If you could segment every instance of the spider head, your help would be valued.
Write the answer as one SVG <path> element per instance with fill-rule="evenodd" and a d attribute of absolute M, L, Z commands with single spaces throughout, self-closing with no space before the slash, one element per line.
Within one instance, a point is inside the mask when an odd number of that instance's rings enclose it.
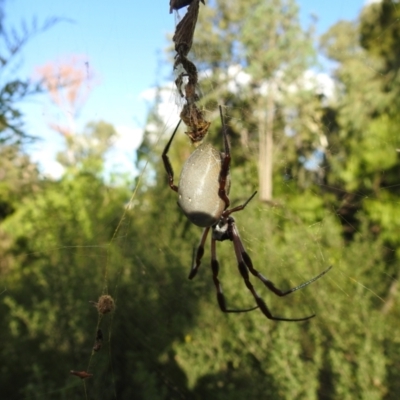
<path fill-rule="evenodd" d="M 212 238 L 215 240 L 220 241 L 231 240 L 232 242 L 232 224 L 234 223 L 234 219 L 231 217 L 226 218 L 222 216 L 218 223 L 213 226 L 212 229 Z"/>

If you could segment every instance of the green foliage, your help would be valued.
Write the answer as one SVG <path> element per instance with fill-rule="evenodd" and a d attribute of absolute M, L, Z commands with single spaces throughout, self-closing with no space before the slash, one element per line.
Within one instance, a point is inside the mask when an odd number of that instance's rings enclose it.
<path fill-rule="evenodd" d="M 74 134 L 65 137 L 66 143 L 66 150 L 58 154 L 57 160 L 73 174 L 77 171 L 86 172 L 92 174 L 101 174 L 103 166 L 103 159 L 106 153 L 116 136 L 116 131 L 112 125 L 103 121 L 87 123 L 83 133 Z"/>
<path fill-rule="evenodd" d="M 393 72 L 399 69 L 400 65 L 400 61 L 397 49 L 400 36 L 400 26 L 398 20 L 400 16 L 400 12 L 397 0 L 382 0 L 381 2 L 372 4 L 366 8 L 361 17 L 360 40 L 361 45 L 371 54 L 379 57 L 385 60 L 385 72 Z"/>
<path fill-rule="evenodd" d="M 398 228 L 393 212 L 393 204 L 399 196 L 398 178 L 400 171 L 399 153 L 395 150 L 399 147 L 398 127 L 399 123 L 397 101 L 399 93 L 399 86 L 393 77 L 398 76 L 398 65 L 391 60 L 392 55 L 384 47 L 393 45 L 394 40 L 400 41 L 396 32 L 398 24 L 389 22 L 395 20 L 397 9 L 391 2 L 383 1 L 366 7 L 356 23 L 340 22 L 330 29 L 322 38 L 321 42 L 327 56 L 339 62 L 335 74 L 339 88 L 335 101 L 327 112 L 333 122 L 326 132 L 330 147 L 326 154 L 327 164 L 333 172 L 327 175 L 328 184 L 338 189 L 337 193 L 345 193 L 339 212 L 350 226 L 349 231 L 355 232 L 359 224 L 364 210 L 370 217 L 371 229 L 386 232 L 381 235 L 390 246 L 398 244 L 398 237 L 394 233 Z M 390 37 L 382 48 L 379 44 L 382 38 Z M 377 200 L 371 201 L 370 196 Z"/>
<path fill-rule="evenodd" d="M 97 299 L 103 283 L 102 273 L 107 259 L 107 251 L 105 247 L 113 233 L 118 216 L 122 210 L 121 192 L 110 192 L 93 177 L 83 175 L 74 177 L 73 181 L 67 178 L 58 183 L 50 183 L 45 189 L 25 200 L 14 214 L 5 221 L 2 228 L 6 235 L 13 238 L 13 243 L 9 248 L 7 253 L 13 257 L 7 270 L 2 272 L 2 279 L 8 291 L 2 296 L 2 314 L 6 316 L 4 323 L 8 328 L 2 338 L 5 342 L 14 341 L 16 347 L 36 361 L 32 364 L 26 359 L 16 359 L 9 365 L 19 369 L 26 379 L 20 387 L 25 395 L 32 395 L 38 390 L 49 391 L 64 381 L 65 371 L 62 364 L 57 363 L 57 358 L 64 358 L 67 364 L 74 364 L 73 360 L 79 358 L 81 353 L 81 346 L 90 346 L 89 338 L 84 332 L 92 332 L 96 318 L 88 307 L 88 301 Z M 3 382 L 12 381 L 13 370 L 4 370 Z M 43 386 L 39 385 L 38 377 L 30 372 L 33 364 L 37 366 Z M 44 364 L 40 362 L 41 355 L 49 354 Z M 4 349 L 6 358 L 9 350 Z"/>
<path fill-rule="evenodd" d="M 197 245 L 202 230 L 190 224 L 176 205 L 177 195 L 168 188 L 160 154 L 171 133 L 166 131 L 158 147 L 154 136 L 165 130 L 155 112 L 149 119 L 153 128 L 147 130 L 138 158 L 138 169 L 148 168 L 136 181 L 139 187 L 132 192 L 129 184 L 109 186 L 102 179 L 104 157 L 114 136 L 114 128 L 105 122 L 90 123 L 83 133 L 67 139 L 65 152 L 59 156 L 66 170 L 59 181 L 42 180 L 29 160 L 13 148 L 1 148 L 0 173 L 5 177 L 0 186 L 0 200 L 4 205 L 0 227 L 0 284 L 0 312 L 2 316 L 0 385 L 2 397 L 9 399 L 197 399 L 397 399 L 399 390 L 397 371 L 400 365 L 399 320 L 397 302 L 399 230 L 399 191 L 398 118 L 388 105 L 392 97 L 378 72 L 385 63 L 381 55 L 358 43 L 359 24 L 339 23 L 323 37 L 324 52 L 337 62 L 337 96 L 328 104 L 307 92 L 285 104 L 291 109 L 289 134 L 280 138 L 274 183 L 276 202 L 270 207 L 253 199 L 243 211 L 234 214 L 237 226 L 255 268 L 282 289 L 297 286 L 332 265 L 332 270 L 320 280 L 286 297 L 277 297 L 252 275 L 251 281 L 274 315 L 295 318 L 316 313 L 316 318 L 302 323 L 269 322 L 259 310 L 241 314 L 223 314 L 218 307 L 211 272 L 209 238 L 197 277 L 187 280 L 193 248 Z M 256 54 L 261 37 L 252 37 L 244 13 L 249 11 L 249 19 L 259 30 L 269 25 L 259 19 L 269 6 L 261 2 L 220 2 L 217 8 L 202 6 L 203 30 L 198 29 L 200 49 L 209 38 L 209 64 L 222 69 L 241 54 L 231 49 L 239 25 L 253 55 L 252 73 L 266 73 L 270 54 Z M 225 92 L 230 133 L 232 137 L 231 206 L 242 204 L 256 187 L 254 158 L 257 145 L 257 124 L 250 114 L 259 112 L 250 87 L 243 96 Z M 251 308 L 255 302 L 238 271 L 231 241 L 217 242 L 220 278 L 229 308 Z M 178 180 L 180 168 L 192 150 L 185 135 L 179 132 L 169 155 Z M 320 181 L 304 162 L 325 138 L 328 144 L 323 150 L 325 170 Z M 116 301 L 116 312 L 100 317 L 88 301 L 96 301 L 102 293 L 109 293 Z M 91 352 L 98 326 L 104 331 L 103 348 L 97 353 Z M 214 122 L 208 139 L 221 147 L 219 122 Z M 308 36 L 297 30 L 294 4 L 286 8 L 301 42 Z M 71 369 L 93 373 L 84 383 L 68 373 Z M 276 124 L 284 133 L 288 121 L 280 107 Z M 279 37 L 281 50 L 287 50 L 284 38 Z M 214 88 L 218 95 L 226 76 Z"/>
<path fill-rule="evenodd" d="M 22 197 L 29 195 L 35 192 L 39 189 L 39 176 L 37 166 L 30 161 L 28 156 L 23 154 L 17 146 L 0 146 L 0 174 L 1 178 L 0 183 L 0 221 L 13 212 L 18 206 Z"/>

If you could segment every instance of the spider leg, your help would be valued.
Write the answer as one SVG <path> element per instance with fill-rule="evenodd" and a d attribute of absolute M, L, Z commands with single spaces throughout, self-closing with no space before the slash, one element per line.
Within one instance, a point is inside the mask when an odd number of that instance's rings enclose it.
<path fill-rule="evenodd" d="M 235 253 L 238 263 L 238 267 L 247 287 L 250 291 L 255 299 L 256 302 L 262 312 L 268 319 L 280 321 L 293 321 L 291 322 L 305 321 L 314 317 L 315 317 L 315 313 L 309 316 L 298 318 L 289 318 L 273 316 L 265 302 L 258 294 L 250 281 L 248 269 L 254 275 L 260 278 L 266 286 L 276 293 L 270 286 L 279 291 L 272 283 L 265 278 L 263 281 L 260 277 L 262 275 L 257 272 L 252 265 L 250 258 L 245 251 L 235 224 L 233 218 L 229 218 L 228 221 L 230 232 L 230 236 L 234 246 Z M 267 286 L 266 282 L 270 283 Z M 296 290 L 301 287 L 297 287 Z M 289 292 L 285 294 L 291 293 Z"/>
<path fill-rule="evenodd" d="M 278 296 L 282 297 L 294 292 L 307 286 L 320 278 L 328 272 L 332 267 L 331 265 L 319 274 L 311 279 L 293 288 L 283 291 L 275 286 L 274 283 L 261 274 L 261 273 L 254 268 L 250 257 L 246 251 L 240 238 L 238 231 L 236 227 L 234 227 L 234 234 L 236 234 L 239 239 L 239 244 L 242 255 L 246 265 L 251 273 L 258 278 L 263 282 L 265 286 Z"/>
<path fill-rule="evenodd" d="M 231 209 L 227 210 L 224 211 L 223 215 L 225 218 L 227 217 L 234 212 L 242 211 L 247 205 L 254 197 L 257 193 L 257 191 L 255 191 L 243 204 L 235 207 Z"/>
<path fill-rule="evenodd" d="M 177 192 L 179 187 L 174 184 L 174 174 L 173 169 L 168 156 L 168 152 L 171 145 L 173 139 L 176 133 L 181 122 L 181 120 L 180 120 L 177 125 L 170 139 L 164 149 L 162 156 L 164 167 L 168 175 L 168 182 L 171 189 Z"/>
<path fill-rule="evenodd" d="M 212 237 L 211 244 L 211 265 L 213 277 L 213 281 L 216 288 L 217 294 L 217 298 L 219 306 L 222 312 L 227 313 L 235 313 L 248 312 L 258 308 L 258 306 L 253 307 L 246 309 L 227 309 L 226 304 L 225 296 L 223 295 L 222 286 L 218 278 L 219 268 L 219 263 L 217 259 L 216 252 L 216 240 Z"/>
<path fill-rule="evenodd" d="M 193 279 L 196 275 L 201 263 L 201 260 L 203 256 L 204 252 L 204 247 L 207 236 L 210 229 L 210 227 L 206 227 L 203 231 L 200 241 L 199 245 L 198 245 L 195 258 L 193 261 L 190 273 L 188 279 Z"/>
<path fill-rule="evenodd" d="M 223 134 L 224 144 L 224 148 L 223 159 L 219 176 L 219 185 L 220 183 L 219 192 L 219 196 L 225 203 L 225 209 L 229 208 L 230 202 L 226 189 L 226 185 L 228 180 L 230 162 L 231 160 L 230 147 L 230 143 L 229 143 L 227 131 L 221 106 L 219 106 L 220 115 L 221 119 Z"/>

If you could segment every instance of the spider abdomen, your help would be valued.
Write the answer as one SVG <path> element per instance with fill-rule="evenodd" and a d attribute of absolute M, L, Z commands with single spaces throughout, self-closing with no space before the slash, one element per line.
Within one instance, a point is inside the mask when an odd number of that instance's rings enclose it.
<path fill-rule="evenodd" d="M 181 174 L 179 182 L 178 191 L 179 196 L 178 203 L 184 213 L 191 222 L 200 227 L 209 227 L 218 222 L 226 206 L 225 201 L 219 197 L 219 179 L 221 168 L 223 155 L 209 144 L 206 143 L 199 146 L 191 155 L 184 165 Z M 227 194 L 229 193 L 230 180 L 228 175 L 225 189 Z"/>

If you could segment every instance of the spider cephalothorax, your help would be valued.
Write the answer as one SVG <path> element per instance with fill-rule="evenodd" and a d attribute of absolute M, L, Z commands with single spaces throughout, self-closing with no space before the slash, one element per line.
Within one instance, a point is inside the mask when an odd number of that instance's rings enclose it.
<path fill-rule="evenodd" d="M 330 270 L 331 266 L 312 279 L 286 291 L 279 290 L 273 283 L 254 268 L 250 257 L 245 249 L 241 239 L 234 219 L 230 214 L 243 210 L 254 196 L 255 191 L 246 202 L 230 209 L 229 191 L 230 185 L 229 168 L 231 159 L 230 146 L 221 106 L 220 109 L 224 147 L 224 152 L 220 152 L 207 143 L 203 143 L 197 147 L 183 166 L 178 187 L 174 183 L 174 173 L 168 155 L 170 146 L 179 126 L 179 122 L 163 152 L 162 157 L 168 176 L 169 186 L 178 193 L 178 204 L 189 220 L 196 225 L 204 228 L 194 259 L 188 279 L 193 279 L 199 269 L 204 252 L 204 247 L 208 234 L 211 228 L 211 265 L 214 283 L 217 293 L 217 299 L 221 310 L 226 313 L 237 312 L 244 312 L 259 308 L 267 318 L 274 320 L 289 321 L 303 321 L 313 318 L 315 314 L 299 318 L 293 318 L 277 317 L 272 315 L 264 300 L 259 296 L 250 280 L 250 274 L 254 275 L 270 290 L 278 296 L 285 296 L 306 286 L 318 279 Z M 247 288 L 252 293 L 257 305 L 250 308 L 237 310 L 227 308 L 221 284 L 218 278 L 219 264 L 216 254 L 216 241 L 232 240 L 240 274 L 241 274 Z"/>

